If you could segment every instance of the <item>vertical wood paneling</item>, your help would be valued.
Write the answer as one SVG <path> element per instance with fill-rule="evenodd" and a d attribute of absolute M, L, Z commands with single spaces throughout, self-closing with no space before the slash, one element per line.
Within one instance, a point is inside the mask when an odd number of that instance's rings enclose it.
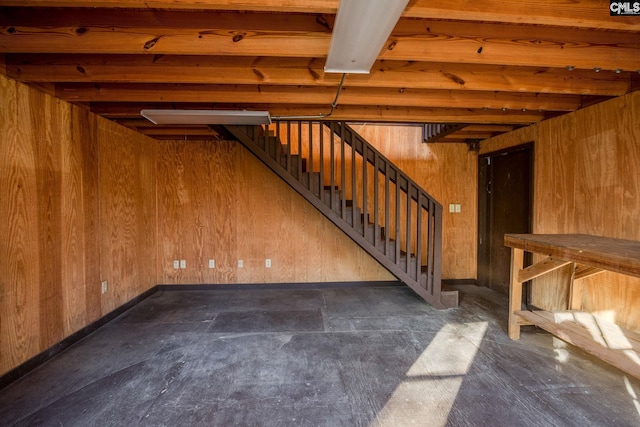
<path fill-rule="evenodd" d="M 107 280 L 109 291 L 102 297 L 102 312 L 109 312 L 148 289 L 155 284 L 156 242 L 156 193 L 155 170 L 156 166 L 155 141 L 141 136 L 126 128 L 112 125 L 103 119 L 99 119 L 97 142 L 99 147 L 100 239 L 100 272 L 102 280 Z"/>
<path fill-rule="evenodd" d="M 0 149 L 0 374 L 6 372 L 46 349 L 155 284 L 155 171 L 154 142 L 131 131 L 96 117 L 87 111 L 0 76 L 0 134 L 4 137 Z M 127 275 L 127 281 L 110 281 L 108 294 L 100 295 L 100 253 L 117 253 L 124 245 L 130 245 L 136 257 L 111 260 L 104 266 L 117 277 Z M 135 173 L 130 173 L 130 161 L 124 155 L 134 156 Z M 134 228 L 129 227 L 131 211 L 138 219 Z M 106 242 L 100 232 L 100 219 L 106 228 Z M 124 166 L 102 166 L 100 157 L 105 161 Z M 98 205 L 107 207 L 100 218 Z M 107 175 L 98 180 L 99 169 Z M 138 147 L 133 152 L 127 151 L 127 146 Z M 130 187 L 137 188 L 131 198 Z M 101 191 L 108 193 L 103 201 Z M 116 180 L 115 173 L 123 176 Z"/>
<path fill-rule="evenodd" d="M 161 283 L 298 283 L 327 281 L 393 280 L 389 273 L 239 144 L 227 141 L 163 141 L 159 143 L 158 167 L 159 255 L 159 279 Z M 211 271 L 198 271 L 201 267 L 187 261 L 187 268 L 176 273 L 171 261 L 191 256 L 189 250 L 204 248 L 200 257 L 206 261 L 211 258 L 216 259 L 216 268 Z M 194 181 L 186 181 L 183 187 L 177 184 L 181 171 L 200 169 Z M 208 230 L 201 226 L 203 213 L 210 214 Z M 271 258 L 272 266 L 269 270 L 265 266 L 265 258 Z M 237 268 L 237 259 L 243 259 L 244 268 Z M 208 180 L 212 185 L 201 185 Z"/>
<path fill-rule="evenodd" d="M 638 218 L 640 203 L 638 193 L 640 179 L 640 93 L 635 92 L 625 96 L 592 106 L 585 109 L 492 139 L 481 145 L 484 153 L 534 140 L 534 233 L 583 233 L 635 240 L 640 240 L 640 222 Z M 582 302 L 585 310 L 601 314 L 627 328 L 640 330 L 640 279 L 609 273 L 585 279 L 585 286 Z M 561 271 L 552 277 L 536 280 L 533 293 L 533 304 L 546 309 L 558 309 L 565 307 L 568 289 L 553 282 L 559 279 L 566 279 L 566 272 Z"/>
<path fill-rule="evenodd" d="M 82 243 L 83 247 L 79 256 L 83 261 L 83 277 L 84 303 L 80 302 L 78 306 L 84 308 L 85 319 L 84 324 L 97 320 L 101 315 L 101 289 L 97 285 L 100 281 L 100 265 L 98 256 L 87 256 L 87 254 L 99 254 L 99 211 L 98 170 L 99 166 L 97 136 L 97 117 L 86 110 L 78 107 L 72 107 L 71 114 L 71 136 L 74 149 L 80 152 L 80 156 L 76 156 L 73 161 L 78 161 L 82 165 L 79 186 L 82 192 L 82 214 L 81 218 L 83 230 Z M 76 330 L 83 325 L 70 325 L 70 330 Z"/>
<path fill-rule="evenodd" d="M 38 201 L 35 207 L 38 214 L 37 226 L 39 231 L 39 243 L 40 273 L 39 283 L 40 289 L 40 344 L 42 348 L 60 340 L 64 330 L 62 308 L 62 232 L 62 215 L 60 202 L 62 193 L 61 182 L 60 144 L 54 143 L 53 138 L 61 116 L 60 112 L 53 104 L 55 100 L 41 92 L 29 89 L 28 94 L 29 109 L 28 128 L 34 130 L 32 141 L 36 168 L 36 187 L 38 195 Z"/>
<path fill-rule="evenodd" d="M 38 305 L 40 299 L 39 276 L 39 264 L 32 262 L 38 259 L 38 230 L 36 226 L 38 214 L 34 208 L 37 203 L 37 190 L 33 148 L 32 144 L 26 142 L 31 140 L 30 129 L 20 121 L 29 110 L 23 98 L 26 88 L 11 80 L 0 77 L 0 129 L 3 139 L 0 158 L 0 334 L 0 372 L 5 372 L 40 351 L 39 329 L 40 325 Z"/>
<path fill-rule="evenodd" d="M 236 279 L 235 253 L 236 237 L 233 223 L 236 217 L 235 209 L 237 194 L 235 179 L 235 150 L 232 143 L 224 141 L 160 141 L 158 151 L 158 189 L 159 247 L 158 276 L 161 283 L 234 283 Z M 185 270 L 174 270 L 172 261 L 182 259 L 188 263 Z M 216 269 L 208 269 L 208 259 L 215 259 Z"/>
<path fill-rule="evenodd" d="M 180 242 L 180 209 L 181 193 L 178 186 L 184 172 L 184 165 L 181 159 L 180 144 L 185 144 L 183 140 L 173 142 L 162 142 L 158 144 L 158 165 L 157 169 L 158 185 L 158 224 L 159 234 L 164 235 L 159 240 L 157 270 L 161 282 L 178 282 L 178 275 L 180 271 L 173 269 L 172 263 L 174 259 L 179 259 L 181 253 Z"/>

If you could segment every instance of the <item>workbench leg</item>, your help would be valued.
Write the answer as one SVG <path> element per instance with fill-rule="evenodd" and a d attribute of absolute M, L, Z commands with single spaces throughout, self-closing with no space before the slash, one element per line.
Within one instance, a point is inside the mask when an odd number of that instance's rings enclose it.
<path fill-rule="evenodd" d="M 576 268 L 576 264 L 572 262 L 569 280 L 569 297 L 568 310 L 579 310 L 582 308 L 583 280 L 575 280 Z"/>
<path fill-rule="evenodd" d="M 509 301 L 508 335 L 510 339 L 516 340 L 520 338 L 520 329 L 519 318 L 515 313 L 522 309 L 522 282 L 518 281 L 518 275 L 523 268 L 524 258 L 524 251 L 520 249 L 512 248 L 511 253 L 511 267 Z"/>

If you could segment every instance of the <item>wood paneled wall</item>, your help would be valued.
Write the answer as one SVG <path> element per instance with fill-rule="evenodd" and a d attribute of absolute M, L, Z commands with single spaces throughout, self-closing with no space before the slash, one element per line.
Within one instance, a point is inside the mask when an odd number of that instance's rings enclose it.
<path fill-rule="evenodd" d="M 100 221 L 99 229 L 100 241 L 100 278 L 108 282 L 108 292 L 102 296 L 102 312 L 106 314 L 156 285 L 156 260 L 157 256 L 156 217 L 157 213 L 156 198 L 156 141 L 126 128 L 99 118 L 97 141 L 99 148 L 99 179 Z"/>
<path fill-rule="evenodd" d="M 0 230 L 0 375 L 8 371 L 102 316 L 155 284 L 155 170 L 154 141 L 97 117 L 86 111 L 0 75 Z M 104 296 L 100 293 L 100 280 L 108 280 L 109 290 Z"/>
<path fill-rule="evenodd" d="M 534 140 L 534 219 L 533 232 L 538 233 L 582 233 L 634 240 L 640 240 L 640 91 L 605 102 L 483 142 L 482 151 L 489 152 Z M 587 279 L 583 303 L 585 310 L 601 314 L 623 326 L 640 331 L 640 279 L 609 273 Z M 534 286 L 534 304 L 547 309 L 563 309 L 568 293 L 567 288 L 557 286 L 549 280 L 538 280 Z"/>
<path fill-rule="evenodd" d="M 374 260 L 238 143 L 226 141 L 158 141 L 158 279 L 160 283 L 171 284 L 213 283 L 218 284 L 249 283 L 297 283 L 378 280 L 393 280 L 392 276 Z M 173 260 L 185 260 L 187 269 L 173 268 Z M 208 269 L 208 259 L 215 259 L 215 269 Z M 271 258 L 272 268 L 266 268 L 264 261 Z M 243 261 L 243 268 L 238 268 L 238 259 Z"/>

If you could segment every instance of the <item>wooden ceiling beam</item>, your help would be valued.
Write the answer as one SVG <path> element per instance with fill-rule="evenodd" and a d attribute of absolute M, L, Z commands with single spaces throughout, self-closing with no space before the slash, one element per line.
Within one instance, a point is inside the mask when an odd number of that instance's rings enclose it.
<path fill-rule="evenodd" d="M 515 126 L 503 125 L 470 125 L 464 127 L 460 132 L 491 132 L 491 133 L 495 132 L 500 133 L 509 132 L 514 130 Z"/>
<path fill-rule="evenodd" d="M 513 124 L 529 124 L 537 122 L 546 117 L 544 113 L 532 111 L 510 110 L 504 111 L 500 110 L 478 109 L 390 107 L 366 106 L 351 106 L 339 105 L 331 116 L 331 120 L 343 120 L 369 122 L 410 123 L 470 123 Z M 168 103 L 91 103 L 90 107 L 93 112 L 111 119 L 132 119 L 139 118 L 141 109 L 170 109 L 174 108 L 195 109 L 209 109 L 268 110 L 273 117 L 292 116 L 319 116 L 328 113 L 328 109 L 321 106 L 298 105 L 242 104 L 230 104 L 188 103 L 179 105 Z"/>
<path fill-rule="evenodd" d="M 73 102 L 183 102 L 299 104 L 302 98 L 306 104 L 330 105 L 336 94 L 334 87 L 247 85 L 202 85 L 166 84 L 82 84 L 57 84 L 56 97 Z M 460 108 L 518 109 L 560 111 L 573 111 L 582 105 L 582 96 L 574 95 L 465 91 L 379 88 L 343 87 L 339 97 L 339 105 L 375 105 L 437 108 L 441 107 Z"/>
<path fill-rule="evenodd" d="M 313 85 L 338 87 L 340 75 L 323 73 L 324 61 L 316 58 L 297 58 L 145 55 L 97 55 L 7 54 L 7 76 L 23 82 L 74 82 L 226 84 Z M 349 75 L 346 82 L 351 87 L 376 87 L 427 89 L 461 89 L 489 91 L 551 93 L 614 96 L 623 95 L 629 91 L 632 79 L 629 72 L 615 73 L 606 69 L 598 73 L 591 70 L 573 70 L 542 67 L 522 67 L 403 61 L 377 61 L 369 75 Z"/>
<path fill-rule="evenodd" d="M 327 55 L 331 34 L 327 21 L 314 15 L 268 15 L 257 13 L 243 13 L 119 11 L 110 11 L 84 16 L 87 10 L 72 13 L 63 9 L 5 9 L 0 16 L 0 51 L 35 53 L 81 53 L 170 54 L 301 57 L 323 57 Z M 507 24 L 401 19 L 380 55 L 381 59 L 529 66 L 562 67 L 640 70 L 640 33 L 590 30 L 570 28 L 545 28 Z"/>
<path fill-rule="evenodd" d="M 415 0 L 410 3 L 402 16 L 414 18 L 448 19 L 493 22 L 507 22 L 517 24 L 552 25 L 573 27 L 636 31 L 640 30 L 640 17 L 627 17 L 623 18 L 609 16 L 606 2 L 598 0 L 580 0 L 568 2 L 559 2 L 555 0 L 539 0 L 524 2 L 506 2 L 502 0 L 464 1 L 438 0 Z M 50 7 L 83 7 L 190 10 L 196 9 L 207 10 L 241 10 L 258 11 L 336 14 L 339 0 L 299 0 L 285 3 L 281 0 L 4 0 L 3 5 L 10 6 Z"/>

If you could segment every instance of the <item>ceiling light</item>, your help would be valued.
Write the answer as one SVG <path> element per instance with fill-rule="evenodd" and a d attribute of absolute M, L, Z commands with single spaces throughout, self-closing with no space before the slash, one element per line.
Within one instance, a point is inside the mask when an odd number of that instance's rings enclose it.
<path fill-rule="evenodd" d="M 181 124 L 204 125 L 214 124 L 237 125 L 252 125 L 271 124 L 271 119 L 268 111 L 223 110 L 200 110 L 152 109 L 141 110 L 141 115 L 153 123 L 160 125 Z"/>
<path fill-rule="evenodd" d="M 368 74 L 389 36 L 407 5 L 409 0 L 340 0 L 332 35 L 331 43 L 324 71 L 328 73 L 345 73 Z"/>

